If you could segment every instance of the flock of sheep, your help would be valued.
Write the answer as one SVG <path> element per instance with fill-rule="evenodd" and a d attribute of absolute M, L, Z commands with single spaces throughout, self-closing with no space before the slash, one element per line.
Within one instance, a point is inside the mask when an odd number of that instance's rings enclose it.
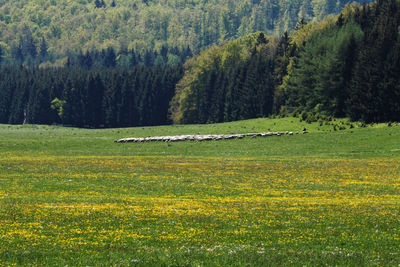
<path fill-rule="evenodd" d="M 219 140 L 236 139 L 240 139 L 248 136 L 253 138 L 258 137 L 276 136 L 287 135 L 293 135 L 293 132 L 274 132 L 258 133 L 236 134 L 230 134 L 208 135 L 190 135 L 168 136 L 161 136 L 141 138 L 127 138 L 115 140 L 116 143 L 121 143 L 134 142 L 138 143 L 149 142 L 159 141 L 166 142 L 189 141 L 206 141 Z M 304 130 L 303 133 L 307 133 Z M 298 132 L 295 133 L 298 134 Z"/>

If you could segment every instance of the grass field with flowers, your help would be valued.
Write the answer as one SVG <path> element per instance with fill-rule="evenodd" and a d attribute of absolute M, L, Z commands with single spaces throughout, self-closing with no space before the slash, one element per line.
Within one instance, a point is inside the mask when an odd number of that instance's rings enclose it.
<path fill-rule="evenodd" d="M 160 266 L 400 266 L 400 126 L 383 124 L 361 128 L 344 120 L 335 121 L 341 128 L 318 123 L 307 124 L 296 118 L 261 119 L 221 124 L 153 127 L 96 130 L 34 125 L 14 126 L 0 124 L 0 266 Z M 301 131 L 305 126 L 310 133 L 288 136 L 203 142 L 151 143 L 115 144 L 114 140 L 120 138 L 183 134 L 239 133 L 273 131 Z"/>

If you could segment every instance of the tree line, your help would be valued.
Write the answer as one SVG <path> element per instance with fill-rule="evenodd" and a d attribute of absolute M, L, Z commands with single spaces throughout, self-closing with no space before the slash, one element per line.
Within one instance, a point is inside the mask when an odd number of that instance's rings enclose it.
<path fill-rule="evenodd" d="M 68 52 L 60 59 L 56 60 L 48 51 L 48 43 L 43 37 L 38 44 L 34 43 L 32 36 L 30 34 L 23 39 L 20 38 L 17 45 L 13 47 L 9 53 L 8 57 L 0 43 L 0 65 L 19 65 L 47 67 L 81 67 L 91 69 L 96 68 L 131 67 L 139 65 L 149 66 L 167 64 L 171 65 L 184 63 L 189 58 L 194 56 L 189 46 L 183 47 L 184 48 L 162 46 L 159 50 L 150 50 L 136 51 L 133 49 L 121 49 L 118 51 L 111 46 L 104 49 L 95 49 L 84 51 L 80 50 L 77 52 Z"/>
<path fill-rule="evenodd" d="M 24 123 L 45 124 L 59 124 L 83 127 L 120 127 L 169 124 L 168 116 L 169 100 L 173 97 L 175 85 L 183 74 L 181 65 L 158 65 L 153 67 L 139 66 L 131 68 L 98 69 L 92 70 L 71 67 L 59 68 L 48 68 L 4 66 L 0 69 L 0 123 L 20 124 Z"/>

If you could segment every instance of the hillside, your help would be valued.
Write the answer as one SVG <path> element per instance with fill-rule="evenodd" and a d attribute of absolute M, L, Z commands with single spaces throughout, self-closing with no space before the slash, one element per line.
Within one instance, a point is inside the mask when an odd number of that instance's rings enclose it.
<path fill-rule="evenodd" d="M 399 72 L 400 40 L 398 30 L 400 23 L 400 2 L 395 0 L 385 1 L 380 0 L 364 6 L 355 4 L 346 6 L 337 17 L 331 16 L 319 22 L 300 25 L 289 35 L 285 34 L 280 38 L 266 38 L 263 33 L 257 33 L 208 49 L 186 63 L 184 76 L 177 84 L 176 93 L 171 104 L 171 117 L 175 123 L 210 123 L 269 116 L 275 114 L 301 113 L 304 119 L 314 120 L 316 114 L 338 117 L 348 117 L 354 120 L 362 120 L 368 122 L 400 121 L 400 103 Z"/>
<path fill-rule="evenodd" d="M 196 54 L 203 48 L 221 41 L 246 35 L 260 30 L 269 35 L 277 35 L 294 28 L 298 21 L 302 18 L 307 22 L 320 20 L 330 14 L 337 14 L 350 0 L 308 0 L 304 1 L 294 0 L 209 0 L 176 1 L 168 0 L 109 0 L 103 1 L 95 0 L 31 0 L 9 1 L 2 0 L 0 4 L 0 46 L 5 60 L 32 64 L 59 59 L 71 53 L 77 53 L 81 50 L 99 50 L 112 47 L 117 51 L 133 50 L 141 52 L 148 50 L 161 50 L 163 46 L 171 48 L 189 48 Z M 357 2 L 371 2 L 370 0 L 362 1 Z"/>

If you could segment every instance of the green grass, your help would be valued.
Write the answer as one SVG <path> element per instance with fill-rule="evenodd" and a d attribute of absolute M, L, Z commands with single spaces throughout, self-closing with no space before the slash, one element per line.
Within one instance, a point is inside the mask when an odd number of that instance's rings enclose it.
<path fill-rule="evenodd" d="M 365 128 L 350 128 L 347 120 L 337 120 L 336 124 L 345 126 L 347 130 L 340 130 L 334 131 L 332 125 L 325 125 L 321 126 L 317 123 L 308 124 L 304 122 L 300 122 L 298 118 L 282 118 L 280 119 L 258 119 L 220 124 L 200 125 L 184 125 L 95 130 L 36 125 L 13 126 L 7 125 L 0 125 L 0 152 L 25 153 L 33 154 L 41 153 L 55 155 L 123 155 L 127 156 L 140 155 L 212 156 L 240 157 L 244 156 L 261 157 L 316 156 L 341 157 L 398 156 L 400 147 L 399 143 L 400 135 L 398 127 L 386 127 L 386 124 L 379 124 Z M 305 128 L 311 133 L 304 135 L 273 137 L 252 139 L 216 141 L 208 142 L 156 143 L 134 144 L 113 144 L 113 140 L 129 137 L 142 137 L 166 135 L 242 133 L 276 131 L 286 131 L 301 132 Z"/>
<path fill-rule="evenodd" d="M 260 119 L 220 124 L 149 127 L 95 130 L 33 125 L 16 126 L 0 125 L 0 265 L 95 266 L 165 265 L 170 266 L 321 266 L 396 266 L 400 264 L 400 207 L 400 127 L 381 124 L 360 128 L 356 122 L 351 129 L 348 120 L 335 120 L 337 131 L 330 125 L 300 122 L 298 118 Z M 310 133 L 287 136 L 203 142 L 149 143 L 113 143 L 117 138 L 188 134 L 240 133 L 274 131 L 301 131 L 305 126 Z"/>

